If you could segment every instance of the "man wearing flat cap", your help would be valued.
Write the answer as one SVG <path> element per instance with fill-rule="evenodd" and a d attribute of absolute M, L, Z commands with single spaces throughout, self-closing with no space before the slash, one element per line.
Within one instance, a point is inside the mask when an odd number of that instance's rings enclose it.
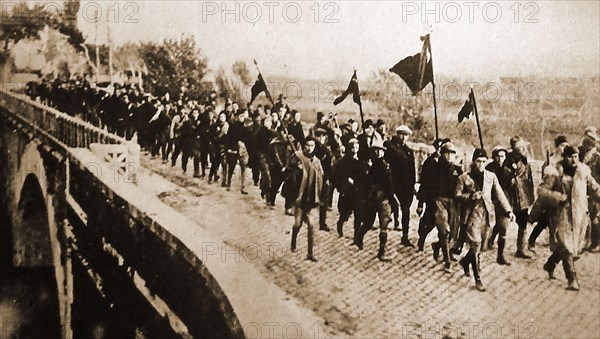
<path fill-rule="evenodd" d="M 368 190 L 366 200 L 364 207 L 363 223 L 359 232 L 355 236 L 354 243 L 359 249 L 363 249 L 363 242 L 364 236 L 372 227 L 377 215 L 380 224 L 379 243 L 379 248 L 377 258 L 381 261 L 390 261 L 385 256 L 385 248 L 388 236 L 387 231 L 388 226 L 391 220 L 391 211 L 390 200 L 393 199 L 392 180 L 392 174 L 390 166 L 384 158 L 386 148 L 381 140 L 374 140 L 370 150 L 373 154 L 366 177 Z"/>
<path fill-rule="evenodd" d="M 434 178 L 435 180 L 433 195 L 435 202 L 435 221 L 438 231 L 438 241 L 432 244 L 434 260 L 438 261 L 440 249 L 442 251 L 444 262 L 444 268 L 447 273 L 451 273 L 451 266 L 449 252 L 449 243 L 450 239 L 454 239 L 458 236 L 460 224 L 460 214 L 455 197 L 455 192 L 459 177 L 462 173 L 461 167 L 456 164 L 456 148 L 451 142 L 447 142 L 441 148 L 441 155 Z"/>
<path fill-rule="evenodd" d="M 485 169 L 487 161 L 487 152 L 483 149 L 477 149 L 473 152 L 471 169 L 459 177 L 455 192 L 455 197 L 464 203 L 464 227 L 466 227 L 466 240 L 469 246 L 468 252 L 459 262 L 463 268 L 466 276 L 470 276 L 469 267 L 472 268 L 476 286 L 479 291 L 485 291 L 480 275 L 480 265 L 479 254 L 483 237 L 489 227 L 494 227 L 497 219 L 496 214 L 503 213 L 511 219 L 515 219 L 512 209 L 495 174 Z M 496 206 L 501 207 L 496 210 Z"/>
<path fill-rule="evenodd" d="M 384 143 L 387 149 L 386 154 L 386 159 L 389 163 L 392 169 L 393 183 L 393 189 L 398 200 L 398 204 L 395 199 L 391 200 L 392 208 L 394 215 L 394 227 L 398 230 L 399 223 L 398 219 L 401 211 L 402 217 L 402 231 L 403 233 L 401 243 L 404 246 L 415 247 L 410 241 L 409 236 L 410 208 L 414 197 L 415 173 L 415 163 L 413 151 L 407 146 L 407 142 L 412 132 L 408 126 L 402 125 L 396 128 L 396 135 L 390 140 Z"/>
<path fill-rule="evenodd" d="M 550 211 L 550 245 L 552 253 L 543 267 L 548 273 L 550 279 L 554 279 L 554 270 L 557 264 L 562 261 L 568 284 L 567 290 L 578 291 L 580 287 L 578 281 L 574 264 L 574 258 L 579 256 L 585 244 L 585 233 L 590 221 L 588 214 L 588 194 L 595 202 L 600 202 L 600 186 L 592 176 L 590 168 L 579 161 L 579 153 L 577 147 L 567 146 L 563 154 L 563 160 L 558 163 L 556 167 L 549 170 L 538 190 L 540 199 L 544 199 Z"/>

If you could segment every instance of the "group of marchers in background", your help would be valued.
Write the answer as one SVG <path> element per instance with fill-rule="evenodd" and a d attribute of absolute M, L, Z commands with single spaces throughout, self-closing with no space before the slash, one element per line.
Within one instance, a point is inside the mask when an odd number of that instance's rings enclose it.
<path fill-rule="evenodd" d="M 294 217 L 290 250 L 296 251 L 298 234 L 303 224 L 307 224 L 308 236 L 307 260 L 318 261 L 314 253 L 314 225 L 318 222 L 320 230 L 330 232 L 326 221 L 337 191 L 337 206 L 339 213 L 336 230 L 339 237 L 344 237 L 344 224 L 353 216 L 353 244 L 362 250 L 365 234 L 372 228 L 377 217 L 379 224 L 378 260 L 387 261 L 388 226 L 402 231 L 401 246 L 414 247 L 409 234 L 410 209 L 416 194 L 419 219 L 417 250 L 424 251 L 426 237 L 436 227 L 438 238 L 431 246 L 436 262 L 442 253 L 444 271 L 452 273 L 454 260 L 458 262 L 468 278 L 472 269 L 478 291 L 485 291 L 480 274 L 480 253 L 497 246 L 497 264 L 510 266 L 505 253 L 507 229 L 513 221 L 518 225 L 516 258 L 530 259 L 540 233 L 547 227 L 552 254 L 542 267 L 553 280 L 556 265 L 562 261 L 569 290 L 578 290 L 579 286 L 574 263 L 584 251 L 600 252 L 600 166 L 599 139 L 595 126 L 586 127 L 582 140 L 568 140 L 563 135 L 555 138 L 555 151 L 545 159 L 542 182 L 536 187 L 525 140 L 517 136 L 510 138 L 510 147 L 496 146 L 489 157 L 485 149 L 475 149 L 469 166 L 457 162 L 455 145 L 448 138 L 433 141 L 434 152 L 417 167 L 414 153 L 407 143 L 412 133 L 407 125 L 396 126 L 390 134 L 385 121 L 366 120 L 361 126 L 351 119 L 339 125 L 336 114 L 317 113 L 317 122 L 309 128 L 302 120 L 301 112 L 290 109 L 282 95 L 274 105 L 240 107 L 230 99 L 220 99 L 215 91 L 204 93 L 199 100 L 190 100 L 184 95 L 171 99 L 168 93 L 155 97 L 135 85 L 114 86 L 109 90 L 99 89 L 84 81 L 44 82 L 27 84 L 26 91 L 30 97 L 128 138 L 136 133 L 141 147 L 175 166 L 180 154 L 182 170 L 186 172 L 189 158 L 193 160 L 194 178 L 207 178 L 207 184 L 218 182 L 229 191 L 236 168 L 240 166 L 239 193 L 246 194 L 246 169 L 251 170 L 253 184 L 259 186 L 263 201 L 273 209 L 279 193 L 284 199 L 285 213 Z M 527 239 L 528 224 L 535 225 Z M 466 253 L 459 261 L 455 256 Z"/>

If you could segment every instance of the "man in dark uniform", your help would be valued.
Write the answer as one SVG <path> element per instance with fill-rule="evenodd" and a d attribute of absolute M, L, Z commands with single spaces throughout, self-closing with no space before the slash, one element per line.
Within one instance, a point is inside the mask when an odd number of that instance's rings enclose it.
<path fill-rule="evenodd" d="M 438 163 L 441 156 L 440 151 L 441 147 L 446 143 L 451 141 L 448 139 L 436 139 L 433 144 L 435 150 L 424 162 L 422 166 L 420 178 L 420 187 L 417 195 L 418 201 L 417 213 L 420 217 L 418 233 L 419 233 L 418 248 L 419 251 L 423 251 L 426 238 L 431 231 L 436 227 L 435 220 L 435 196 L 434 196 Z M 423 206 L 425 203 L 425 209 L 423 212 Z"/>
<path fill-rule="evenodd" d="M 357 139 L 350 139 L 344 156 L 335 166 L 333 173 L 333 183 L 339 194 L 338 203 L 339 219 L 337 223 L 337 231 L 339 238 L 343 237 L 343 225 L 349 219 L 350 215 L 354 213 L 354 232 L 355 238 L 359 231 L 361 223 L 360 210 L 364 197 L 359 194 L 361 182 L 365 180 L 366 170 L 364 163 L 358 159 L 359 143 Z"/>
<path fill-rule="evenodd" d="M 459 176 L 462 174 L 462 169 L 455 163 L 456 147 L 449 142 L 442 145 L 441 152 L 434 188 L 434 194 L 436 207 L 435 212 L 435 222 L 438 229 L 438 242 L 432 243 L 433 256 L 436 261 L 439 259 L 439 251 L 441 250 L 443 255 L 445 272 L 451 273 L 451 267 L 449 251 L 449 240 L 456 238 L 459 232 L 460 220 L 460 215 L 458 207 L 454 197 Z"/>
<path fill-rule="evenodd" d="M 255 137 L 255 143 L 258 162 L 258 166 L 260 170 L 260 184 L 261 196 L 269 205 L 271 201 L 271 177 L 269 167 L 270 160 L 269 157 L 269 149 L 271 142 L 277 134 L 271 129 L 272 125 L 272 120 L 270 116 L 266 116 L 263 121 L 262 125 L 257 129 Z"/>
<path fill-rule="evenodd" d="M 228 190 L 230 190 L 231 182 L 236 165 L 239 160 L 240 170 L 240 177 L 241 187 L 240 192 L 245 195 L 247 194 L 244 188 L 246 171 L 246 167 L 248 162 L 248 158 L 247 150 L 243 141 L 247 140 L 247 130 L 244 123 L 248 116 L 248 112 L 244 110 L 237 115 L 235 122 L 234 120 L 229 128 L 226 139 L 226 158 L 228 170 L 226 179 L 227 181 L 226 185 Z"/>
<path fill-rule="evenodd" d="M 359 142 L 360 148 L 358 156 L 361 160 L 366 161 L 370 158 L 371 154 L 371 147 L 374 141 L 377 140 L 383 141 L 378 136 L 375 130 L 375 127 L 371 119 L 367 119 L 363 125 L 363 133 L 357 136 Z"/>
<path fill-rule="evenodd" d="M 371 149 L 374 154 L 369 167 L 367 177 L 368 182 L 366 196 L 367 194 L 366 203 L 364 207 L 365 212 L 362 225 L 359 232 L 355 236 L 354 244 L 361 250 L 363 246 L 364 235 L 372 228 L 376 216 L 378 216 L 380 224 L 379 243 L 379 249 L 377 257 L 380 261 L 390 261 L 385 256 L 385 248 L 388 236 L 387 231 L 388 226 L 391 221 L 391 207 L 389 201 L 393 199 L 392 178 L 392 174 L 390 166 L 384 158 L 386 148 L 381 140 L 375 140 L 371 146 Z"/>
<path fill-rule="evenodd" d="M 299 144 L 304 144 L 305 136 L 301 119 L 301 113 L 298 111 L 294 110 L 291 115 L 293 120 L 292 120 L 287 128 L 290 135 L 294 137 L 296 143 Z"/>
<path fill-rule="evenodd" d="M 492 155 L 493 161 L 485 167 L 487 170 L 495 174 L 503 191 L 504 195 L 508 198 L 512 188 L 512 172 L 506 167 L 504 165 L 508 151 L 504 147 L 498 146 L 494 148 Z M 512 265 L 505 258 L 504 251 L 506 240 L 506 235 L 507 229 L 510 223 L 509 216 L 503 213 L 496 212 L 496 223 L 488 243 L 488 248 L 491 248 L 494 242 L 495 236 L 498 235 L 497 264 L 509 266 Z M 492 200 L 497 211 L 501 210 L 501 203 L 495 195 Z"/>
<path fill-rule="evenodd" d="M 276 197 L 280 187 L 286 178 L 286 167 L 291 154 L 291 148 L 287 139 L 287 135 L 284 127 L 280 126 L 277 130 L 277 136 L 270 142 L 269 149 L 269 167 L 271 182 L 269 198 L 269 204 L 274 207 L 275 203 Z M 291 208 L 290 204 L 286 203 L 286 210 Z"/>
<path fill-rule="evenodd" d="M 410 208 L 413 202 L 415 179 L 415 162 L 413 152 L 406 144 L 412 132 L 407 126 L 401 125 L 396 130 L 396 135 L 390 140 L 385 142 L 386 148 L 386 159 L 391 165 L 393 176 L 393 187 L 395 195 L 398 199 L 398 203 L 394 198 L 391 202 L 394 215 L 394 225 L 396 230 L 399 225 L 399 213 L 401 210 L 402 216 L 402 228 L 403 234 L 401 244 L 404 246 L 415 247 L 410 241 L 409 236 Z"/>

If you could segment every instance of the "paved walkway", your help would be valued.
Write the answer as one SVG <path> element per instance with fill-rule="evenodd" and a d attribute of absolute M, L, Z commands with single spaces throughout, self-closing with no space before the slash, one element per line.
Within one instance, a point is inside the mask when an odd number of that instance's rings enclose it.
<path fill-rule="evenodd" d="M 365 249 L 361 252 L 351 245 L 352 225 L 347 222 L 345 238 L 339 239 L 336 233 L 316 232 L 318 263 L 305 261 L 306 229 L 300 230 L 299 251 L 296 255 L 289 251 L 290 230 L 294 219 L 284 215 L 281 196 L 274 210 L 262 204 L 257 187 L 249 187 L 249 195 L 241 196 L 237 180 L 229 193 L 218 184 L 207 185 L 206 179 L 193 179 L 190 173 L 183 174 L 179 167 L 172 167 L 148 156 L 142 156 L 142 165 L 176 184 L 158 193 L 160 200 L 191 218 L 200 221 L 213 234 L 225 240 L 226 245 L 213 252 L 224 261 L 241 260 L 253 263 L 263 275 L 321 318 L 320 324 L 303 324 L 303 328 L 314 330 L 312 337 L 393 338 L 475 338 L 600 338 L 600 254 L 584 254 L 576 264 L 582 291 L 566 292 L 566 280 L 560 268 L 556 271 L 558 280 L 550 281 L 541 267 L 549 252 L 547 247 L 540 246 L 537 259 L 525 260 L 513 258 L 516 229 L 510 230 L 508 256 L 514 265 L 506 267 L 495 264 L 495 256 L 490 251 L 482 256 L 482 279 L 488 290 L 484 293 L 475 290 L 473 280 L 462 276 L 462 270 L 456 265 L 452 274 L 443 273 L 441 264 L 433 261 L 429 244 L 437 237 L 434 231 L 429 237 L 425 253 L 399 246 L 401 232 L 391 232 L 387 250 L 393 259 L 391 263 L 380 263 L 375 258 L 378 242 L 377 231 L 372 231 L 365 237 Z M 416 243 L 416 216 L 413 211 L 411 222 L 411 240 Z M 329 213 L 328 225 L 335 226 L 337 211 Z M 280 337 L 278 330 L 286 324 L 276 324 L 273 337 Z M 262 333 L 261 338 L 269 338 L 268 333 Z M 288 336 L 295 337 L 291 329 Z M 546 242 L 542 236 L 538 242 Z"/>

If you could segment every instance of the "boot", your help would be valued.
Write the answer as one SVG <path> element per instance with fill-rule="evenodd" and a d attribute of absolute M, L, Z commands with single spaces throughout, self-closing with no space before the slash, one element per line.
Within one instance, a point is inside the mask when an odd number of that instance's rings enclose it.
<path fill-rule="evenodd" d="M 518 232 L 517 243 L 517 248 L 516 257 L 519 258 L 526 259 L 530 259 L 532 258 L 527 252 L 526 254 L 525 245 L 525 239 L 524 241 L 525 235 L 525 231 L 526 231 L 523 227 L 523 229 L 519 228 Z"/>
<path fill-rule="evenodd" d="M 297 245 L 297 236 L 299 232 L 299 228 L 298 228 L 294 226 L 292 231 L 291 246 L 291 251 L 294 252 L 296 251 Z"/>
<path fill-rule="evenodd" d="M 414 244 L 412 244 L 407 236 L 403 237 L 402 237 L 401 241 L 401 245 L 402 245 L 406 247 L 410 247 L 414 248 L 415 247 Z"/>
<path fill-rule="evenodd" d="M 385 257 L 385 246 L 387 242 L 387 233 L 380 233 L 379 239 L 380 238 L 379 250 L 377 256 L 378 259 L 382 262 L 389 262 L 390 260 L 389 258 Z"/>
<path fill-rule="evenodd" d="M 338 221 L 337 226 L 337 230 L 338 236 L 339 238 L 343 238 L 343 222 Z"/>
<path fill-rule="evenodd" d="M 326 221 L 327 207 L 324 205 L 319 207 L 319 221 L 320 225 L 319 230 L 327 232 L 329 232 L 332 230 L 327 226 Z"/>
<path fill-rule="evenodd" d="M 440 245 L 439 241 L 431 244 L 431 246 L 433 250 L 433 257 L 435 261 L 438 261 L 439 259 L 439 255 Z"/>
<path fill-rule="evenodd" d="M 485 292 L 486 290 L 480 279 L 476 280 L 476 286 L 477 290 L 481 292 Z"/>
<path fill-rule="evenodd" d="M 500 265 L 510 266 L 512 264 L 506 260 L 504 256 L 505 240 L 506 239 L 501 238 L 498 239 L 497 259 L 497 263 Z"/>
<path fill-rule="evenodd" d="M 479 256 L 472 252 L 471 253 L 471 263 L 473 268 L 473 272 L 476 284 L 476 287 L 478 291 L 483 292 L 485 291 L 485 288 L 480 278 L 480 271 Z"/>
<path fill-rule="evenodd" d="M 470 277 L 469 263 L 470 259 L 470 255 L 469 253 L 464 256 L 464 257 L 460 259 L 459 263 L 462 267 L 464 272 L 464 276 L 469 277 Z"/>
<path fill-rule="evenodd" d="M 444 240 L 440 240 L 440 246 L 442 253 L 444 261 L 446 264 L 450 264 L 451 261 L 456 261 L 456 259 L 452 259 L 451 255 L 449 254 L 448 243 L 447 238 L 442 239 Z"/>
<path fill-rule="evenodd" d="M 499 231 L 497 227 L 495 226 L 492 230 L 492 232 L 487 242 L 487 248 L 489 249 L 493 249 L 496 237 L 499 233 Z M 499 243 L 500 239 L 498 239 L 498 241 Z"/>
<path fill-rule="evenodd" d="M 574 266 L 574 261 L 572 256 L 567 253 L 562 254 L 563 268 L 568 281 L 568 285 L 567 290 L 572 291 L 579 291 L 580 286 L 579 285 L 577 277 Z"/>
<path fill-rule="evenodd" d="M 568 281 L 568 286 L 566 289 L 570 291 L 579 291 L 580 287 L 575 271 L 572 274 L 572 279 Z"/>
<path fill-rule="evenodd" d="M 417 247 L 418 252 L 423 252 L 424 250 L 425 237 L 421 236 L 420 236 L 418 240 Z"/>
<path fill-rule="evenodd" d="M 444 272 L 447 273 L 452 273 L 451 264 L 449 262 L 444 264 Z"/>

